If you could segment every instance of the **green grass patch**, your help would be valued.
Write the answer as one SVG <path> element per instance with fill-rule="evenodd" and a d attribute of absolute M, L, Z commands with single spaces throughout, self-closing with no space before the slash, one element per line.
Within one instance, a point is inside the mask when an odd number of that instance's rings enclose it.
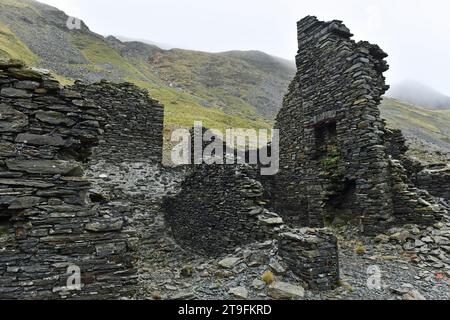
<path fill-rule="evenodd" d="M 13 32 L 6 26 L 0 23 L 0 57 L 5 58 L 10 58 L 19 59 L 23 61 L 28 65 L 35 66 L 39 60 L 39 59 L 23 42 L 19 40 Z"/>

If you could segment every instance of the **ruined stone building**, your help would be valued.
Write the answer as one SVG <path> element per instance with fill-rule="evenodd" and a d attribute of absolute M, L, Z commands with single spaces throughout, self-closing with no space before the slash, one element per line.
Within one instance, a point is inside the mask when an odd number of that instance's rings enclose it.
<path fill-rule="evenodd" d="M 95 84 L 78 83 L 65 89 L 45 72 L 27 68 L 21 62 L 0 60 L 0 299 L 56 299 L 60 298 L 87 299 L 141 298 L 149 296 L 145 284 L 153 281 L 148 271 L 169 264 L 190 253 L 214 257 L 233 252 L 238 248 L 249 244 L 271 240 L 279 257 L 294 274 L 312 290 L 328 290 L 335 287 L 339 279 L 338 243 L 335 236 L 322 226 L 339 221 L 354 222 L 368 233 L 376 233 L 396 224 L 411 223 L 429 224 L 439 220 L 444 212 L 431 195 L 444 198 L 449 196 L 448 168 L 433 168 L 426 170 L 406 156 L 405 141 L 400 131 L 386 129 L 377 107 L 386 89 L 383 73 L 388 67 L 384 59 L 386 55 L 378 46 L 351 41 L 351 32 L 339 21 L 321 22 L 313 17 L 307 17 L 298 23 L 299 53 L 297 57 L 298 71 L 275 124 L 280 131 L 280 173 L 274 177 L 260 177 L 258 166 L 240 165 L 200 165 L 175 168 L 162 168 L 164 109 L 144 91 L 129 83 L 115 84 L 103 81 Z M 82 291 L 70 287 L 68 282 L 76 273 L 80 268 Z M 443 188 L 434 187 L 437 180 Z M 431 191 L 419 190 L 416 185 Z"/>
<path fill-rule="evenodd" d="M 124 198 L 120 183 L 114 185 L 109 173 L 132 175 L 131 168 L 116 168 L 125 161 L 131 167 L 138 162 L 155 164 L 161 162 L 162 144 L 163 108 L 148 97 L 148 93 L 130 84 L 112 84 L 105 82 L 92 85 L 79 84 L 71 89 L 62 89 L 58 82 L 41 72 L 26 68 L 19 62 L 6 62 L 0 61 L 0 215 L 2 231 L 0 246 L 0 298 L 61 298 L 69 296 L 75 298 L 114 298 L 133 295 L 137 285 L 135 245 L 138 241 L 138 235 L 128 219 L 134 212 L 134 207 L 113 202 L 115 196 Z M 75 270 L 72 266 L 82 270 L 82 290 L 67 291 L 67 281 Z M 92 193 L 93 183 L 97 186 L 109 179 L 108 193 L 98 187 L 99 193 Z"/>
<path fill-rule="evenodd" d="M 392 158 L 388 148 L 390 137 L 381 118 L 378 106 L 382 96 L 388 88 L 382 73 L 389 69 L 386 60 L 387 54 L 377 46 L 364 42 L 355 42 L 349 29 L 339 21 L 322 22 L 313 17 L 307 17 L 298 22 L 298 34 L 299 50 L 296 60 L 298 71 L 277 117 L 276 128 L 280 129 L 281 171 L 277 178 L 274 193 L 276 209 L 285 219 L 298 225 L 320 227 L 338 220 L 353 221 L 367 232 L 374 233 L 396 223 L 408 222 L 431 223 L 439 219 L 442 212 L 435 206 L 429 204 L 433 201 L 429 195 L 419 192 L 412 184 L 402 163 Z"/>

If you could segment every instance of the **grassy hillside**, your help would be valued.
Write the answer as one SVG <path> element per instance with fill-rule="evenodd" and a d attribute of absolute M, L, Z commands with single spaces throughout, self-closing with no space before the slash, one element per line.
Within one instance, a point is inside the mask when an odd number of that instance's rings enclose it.
<path fill-rule="evenodd" d="M 29 0 L 0 0 L 0 57 L 12 57 L 25 60 L 28 64 L 49 69 L 65 83 L 70 83 L 71 79 L 83 79 L 90 82 L 106 79 L 117 82 L 129 81 L 149 90 L 152 97 L 161 101 L 166 107 L 166 126 L 192 127 L 194 118 L 198 120 L 202 119 L 206 125 L 218 128 L 240 127 L 249 128 L 270 127 L 295 70 L 293 66 L 282 60 L 260 53 L 232 53 L 214 54 L 182 50 L 162 50 L 154 46 L 133 42 L 124 43 L 112 37 L 105 38 L 92 32 L 83 24 L 81 30 L 69 30 L 66 26 L 67 16 L 55 8 Z"/>
<path fill-rule="evenodd" d="M 430 161 L 448 161 L 450 153 L 450 110 L 431 110 L 416 106 L 411 105 L 391 98 L 385 98 L 381 106 L 381 111 L 383 118 L 385 118 L 389 127 L 401 129 L 410 142 L 411 154 L 423 160 Z"/>
<path fill-rule="evenodd" d="M 30 65 L 34 65 L 38 62 L 39 58 L 19 39 L 17 37 L 9 28 L 0 22 L 0 56 L 7 58 L 15 58 L 19 57 L 25 62 Z"/>

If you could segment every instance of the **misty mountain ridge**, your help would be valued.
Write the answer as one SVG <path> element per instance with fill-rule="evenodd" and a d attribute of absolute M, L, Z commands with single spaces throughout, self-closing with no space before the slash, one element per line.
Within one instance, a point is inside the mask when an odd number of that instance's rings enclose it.
<path fill-rule="evenodd" d="M 399 83 L 392 86 L 392 87 L 387 94 L 387 96 L 415 105 L 430 109 L 441 110 L 450 110 L 450 97 L 424 84 L 414 80 L 406 80 Z"/>
<path fill-rule="evenodd" d="M 31 66 L 37 66 L 51 70 L 56 78 L 64 84 L 71 84 L 76 78 L 89 82 L 95 82 L 104 79 L 115 82 L 128 81 L 148 90 L 153 98 L 159 100 L 165 107 L 165 124 L 167 132 L 178 127 L 191 127 L 195 121 L 201 120 L 206 127 L 221 129 L 230 128 L 271 128 L 275 117 L 280 109 L 289 85 L 296 72 L 295 62 L 272 56 L 260 51 L 233 51 L 214 53 L 172 48 L 164 49 L 148 40 L 144 42 L 122 37 L 109 36 L 104 37 L 91 31 L 83 22 L 81 30 L 68 30 L 66 23 L 69 16 L 56 8 L 30 0 L 0 0 L 0 57 L 21 59 Z M 442 150 L 450 151 L 449 112 L 445 106 L 447 97 L 421 84 L 410 91 L 407 86 L 394 86 L 384 100 L 381 110 L 389 125 L 403 130 L 410 140 L 417 139 Z M 444 111 L 427 110 L 417 106 L 421 106 Z M 425 97 L 427 101 L 418 99 Z"/>

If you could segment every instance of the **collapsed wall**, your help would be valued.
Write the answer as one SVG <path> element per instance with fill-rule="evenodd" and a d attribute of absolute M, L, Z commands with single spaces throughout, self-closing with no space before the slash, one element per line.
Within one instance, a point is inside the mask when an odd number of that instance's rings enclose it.
<path fill-rule="evenodd" d="M 163 207 L 167 224 L 176 242 L 181 246 L 197 254 L 214 257 L 233 252 L 243 246 L 268 240 L 276 240 L 280 257 L 308 288 L 321 291 L 329 290 L 337 286 L 339 279 L 339 262 L 337 240 L 333 234 L 321 229 L 292 229 L 287 227 L 279 215 L 270 211 L 266 208 L 269 204 L 266 191 L 260 181 L 258 174 L 257 167 L 246 165 L 199 165 L 192 168 L 192 172 L 182 184 L 178 193 L 174 195 L 165 197 Z"/>
<path fill-rule="evenodd" d="M 99 211 L 112 217 L 121 216 L 135 232 L 138 242 L 135 246 L 136 254 L 134 265 L 137 270 L 137 292 L 134 298 L 147 298 L 149 294 L 146 283 L 151 282 L 147 275 L 148 264 L 152 264 L 159 251 L 168 250 L 177 246 L 169 235 L 161 208 L 163 197 L 170 191 L 176 189 L 185 175 L 185 168 L 166 168 L 161 166 L 163 145 L 164 108 L 157 102 L 150 98 L 148 92 L 128 83 L 115 84 L 103 81 L 99 83 L 87 85 L 79 82 L 74 86 L 86 99 L 96 102 L 104 111 L 104 132 L 97 146 L 93 148 L 93 153 L 85 174 L 92 183 L 92 190 L 99 206 Z"/>
<path fill-rule="evenodd" d="M 96 149 L 92 160 L 95 161 L 107 159 L 109 163 L 117 163 L 147 161 L 162 163 L 164 116 L 164 108 L 156 101 L 150 98 L 148 92 L 130 83 L 124 83 L 116 84 L 102 81 L 95 84 L 84 84 L 78 81 L 73 89 L 81 93 L 87 101 L 94 102 L 102 109 L 103 113 L 104 132 L 100 139 L 99 145 Z"/>
<path fill-rule="evenodd" d="M 116 299 L 120 297 L 132 297 L 137 289 L 137 278 L 135 264 L 139 232 L 130 217 L 134 208 L 120 202 L 122 189 L 132 185 L 133 200 L 137 205 L 148 189 L 142 190 L 142 171 L 149 171 L 152 177 L 160 172 L 153 169 L 161 159 L 162 145 L 162 107 L 148 97 L 147 93 L 129 84 L 116 85 L 105 82 L 92 85 L 77 84 L 73 89 L 62 89 L 58 83 L 43 72 L 26 68 L 19 62 L 0 60 L 0 229 L 0 298 L 48 299 L 77 298 Z M 70 281 L 80 270 L 81 291 Z M 127 185 L 119 179 L 114 180 L 103 174 L 111 171 L 124 179 Z M 136 164 L 141 160 L 152 168 Z M 84 178 L 87 169 L 88 179 Z M 90 192 L 93 187 L 97 193 Z"/>
<path fill-rule="evenodd" d="M 199 165 L 194 168 L 192 172 L 181 185 L 181 190 L 177 195 L 165 198 L 164 204 L 165 216 L 174 238 L 179 244 L 196 252 L 213 256 L 232 252 L 239 246 L 274 238 L 283 222 L 279 216 L 266 210 L 263 206 L 269 203 L 265 199 L 264 189 L 262 185 L 257 179 L 255 168 L 245 165 Z"/>
<path fill-rule="evenodd" d="M 428 191 L 434 197 L 443 199 L 450 206 L 450 166 L 446 164 L 439 165 L 431 166 L 425 168 L 417 174 L 415 182 L 419 187 Z"/>
<path fill-rule="evenodd" d="M 287 221 L 304 226 L 320 227 L 341 219 L 353 221 L 370 234 L 385 230 L 388 226 L 411 219 L 431 224 L 440 218 L 442 212 L 425 201 L 418 201 L 421 197 L 405 176 L 406 170 L 389 155 L 385 139 L 386 131 L 378 107 L 382 96 L 387 89 L 383 72 L 389 69 L 384 59 L 387 55 L 378 46 L 351 40 L 352 35 L 349 29 L 339 21 L 322 22 L 313 17 L 306 17 L 298 23 L 299 51 L 296 60 L 298 71 L 292 83 L 276 122 L 276 128 L 280 130 L 280 171 L 274 188 L 275 208 Z"/>

